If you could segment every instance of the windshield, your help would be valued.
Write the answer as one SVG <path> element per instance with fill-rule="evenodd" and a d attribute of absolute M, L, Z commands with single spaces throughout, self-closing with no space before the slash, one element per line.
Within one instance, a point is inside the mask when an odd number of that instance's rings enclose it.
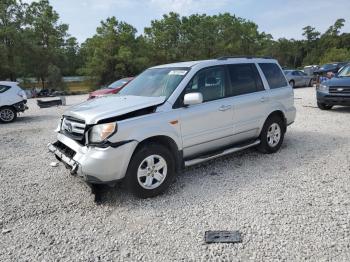
<path fill-rule="evenodd" d="M 286 75 L 292 72 L 292 70 L 284 70 L 284 72 Z"/>
<path fill-rule="evenodd" d="M 345 66 L 338 74 L 338 77 L 350 77 L 350 65 Z"/>
<path fill-rule="evenodd" d="M 130 95 L 139 96 L 156 97 L 160 97 L 164 96 L 167 98 L 171 95 L 188 72 L 191 69 L 187 68 L 153 68 L 145 71 L 138 76 L 119 92 L 120 95 Z"/>
<path fill-rule="evenodd" d="M 121 79 L 115 82 L 114 82 L 108 86 L 108 89 L 113 89 L 118 88 L 122 86 L 128 82 L 128 80 L 126 77 L 125 79 Z"/>
<path fill-rule="evenodd" d="M 337 66 L 337 64 L 325 64 L 321 66 L 321 68 L 326 69 L 333 68 Z"/>

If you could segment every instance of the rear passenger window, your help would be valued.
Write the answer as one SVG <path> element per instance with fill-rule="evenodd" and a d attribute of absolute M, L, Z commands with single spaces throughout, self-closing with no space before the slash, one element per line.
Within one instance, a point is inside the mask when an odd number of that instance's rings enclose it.
<path fill-rule="evenodd" d="M 271 89 L 279 88 L 282 87 L 287 86 L 287 83 L 280 68 L 274 63 L 259 63 L 259 65 L 263 72 L 266 78 Z"/>
<path fill-rule="evenodd" d="M 0 93 L 3 93 L 9 89 L 10 89 L 10 86 L 6 86 L 0 85 Z"/>
<path fill-rule="evenodd" d="M 259 74 L 254 64 L 233 64 L 228 66 L 231 83 L 228 96 L 234 96 L 246 94 L 264 90 L 263 84 Z"/>

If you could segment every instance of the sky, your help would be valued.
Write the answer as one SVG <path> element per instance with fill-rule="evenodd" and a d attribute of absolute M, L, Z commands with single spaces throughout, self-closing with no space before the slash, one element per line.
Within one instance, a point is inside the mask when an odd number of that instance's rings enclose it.
<path fill-rule="evenodd" d="M 60 16 L 61 22 L 69 24 L 69 33 L 74 36 L 81 42 L 94 35 L 101 21 L 108 17 L 115 16 L 118 20 L 127 22 L 137 28 L 139 34 L 143 33 L 143 28 L 149 26 L 152 20 L 161 18 L 163 14 L 173 11 L 185 16 L 190 15 L 195 13 L 211 15 L 228 12 L 235 15 L 255 22 L 259 27 L 259 31 L 263 31 L 271 34 L 276 39 L 284 37 L 287 38 L 302 39 L 302 28 L 308 25 L 315 27 L 318 31 L 323 32 L 339 18 L 344 18 L 346 21 L 343 31 L 350 32 L 350 0 L 339 0 L 333 1 L 327 0 L 50 0 L 51 4 Z M 37 0 L 25 0 L 23 1 L 29 3 Z"/>

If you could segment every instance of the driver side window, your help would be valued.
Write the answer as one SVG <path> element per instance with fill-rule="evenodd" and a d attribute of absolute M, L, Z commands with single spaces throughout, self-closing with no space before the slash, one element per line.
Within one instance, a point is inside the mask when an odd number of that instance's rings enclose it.
<path fill-rule="evenodd" d="M 216 100 L 222 98 L 226 97 L 226 92 L 225 88 L 226 84 L 225 69 L 220 66 L 218 67 L 214 67 L 202 70 L 198 72 L 190 82 L 186 88 L 186 93 L 191 93 L 198 92 L 202 94 L 204 102 Z"/>

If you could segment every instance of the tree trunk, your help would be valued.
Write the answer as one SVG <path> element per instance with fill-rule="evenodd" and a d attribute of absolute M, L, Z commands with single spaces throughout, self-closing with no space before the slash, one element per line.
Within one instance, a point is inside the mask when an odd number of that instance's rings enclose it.
<path fill-rule="evenodd" d="M 40 78 L 41 78 L 42 86 L 43 90 L 45 87 L 45 79 L 42 75 Z"/>

